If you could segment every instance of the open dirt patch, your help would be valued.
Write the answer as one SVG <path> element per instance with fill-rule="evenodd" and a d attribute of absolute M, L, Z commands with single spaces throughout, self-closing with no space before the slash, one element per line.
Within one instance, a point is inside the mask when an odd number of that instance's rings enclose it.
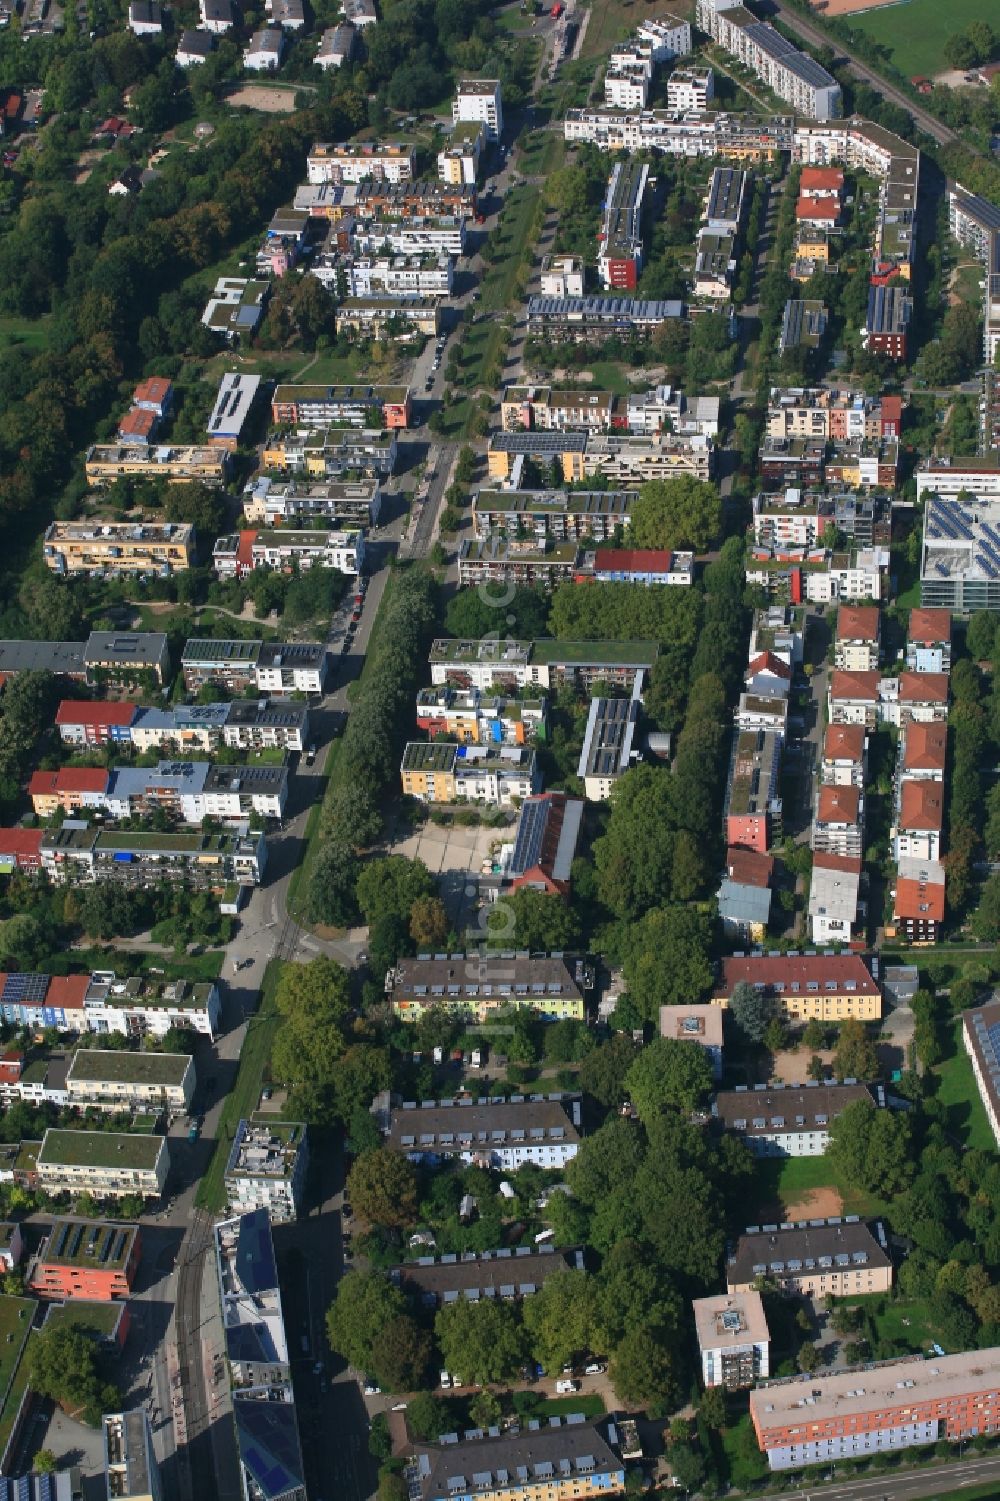
<path fill-rule="evenodd" d="M 826 0 L 825 4 L 820 0 L 811 0 L 811 7 L 822 15 L 835 17 L 865 11 L 885 8 L 890 5 L 900 3 L 900 0 Z"/>
<path fill-rule="evenodd" d="M 226 96 L 227 102 L 233 107 L 242 107 L 262 112 L 277 113 L 285 113 L 294 111 L 295 90 L 257 84 L 244 84 Z"/>
<path fill-rule="evenodd" d="M 801 1192 L 798 1197 L 784 1205 L 784 1214 L 787 1221 L 831 1218 L 841 1216 L 843 1211 L 843 1200 L 838 1190 L 830 1187 L 820 1187 Z"/>

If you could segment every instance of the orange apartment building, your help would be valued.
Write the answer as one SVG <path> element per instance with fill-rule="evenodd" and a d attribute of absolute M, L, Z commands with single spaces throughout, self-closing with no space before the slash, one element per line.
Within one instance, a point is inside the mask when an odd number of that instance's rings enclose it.
<path fill-rule="evenodd" d="M 41 1298 L 57 1300 L 84 1300 L 94 1302 L 128 1299 L 141 1255 L 141 1237 L 137 1226 L 70 1218 L 59 1218 L 54 1221 L 29 1278 L 29 1289 Z"/>
<path fill-rule="evenodd" d="M 828 1374 L 822 1371 L 759 1385 L 750 1394 L 750 1413 L 757 1439 L 773 1472 L 852 1458 L 864 1458 L 943 1440 L 952 1442 L 1000 1433 L 1000 1347 L 990 1348 L 926 1359 L 919 1355 Z"/>
<path fill-rule="evenodd" d="M 85 807 L 101 805 L 108 788 L 111 773 L 101 768 L 66 767 L 56 771 L 35 771 L 29 780 L 28 791 L 36 815 L 43 818 L 51 817 L 60 807 L 69 815 Z"/>

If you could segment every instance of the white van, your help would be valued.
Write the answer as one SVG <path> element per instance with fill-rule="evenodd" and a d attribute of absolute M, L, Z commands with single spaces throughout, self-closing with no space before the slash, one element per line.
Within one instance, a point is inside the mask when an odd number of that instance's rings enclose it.
<path fill-rule="evenodd" d="M 447 1370 L 441 1369 L 439 1377 L 439 1382 L 442 1389 L 450 1389 L 452 1384 L 451 1377 Z"/>
<path fill-rule="evenodd" d="M 571 1379 L 562 1379 L 557 1381 L 555 1389 L 557 1394 L 570 1394 L 579 1391 L 579 1383 Z"/>

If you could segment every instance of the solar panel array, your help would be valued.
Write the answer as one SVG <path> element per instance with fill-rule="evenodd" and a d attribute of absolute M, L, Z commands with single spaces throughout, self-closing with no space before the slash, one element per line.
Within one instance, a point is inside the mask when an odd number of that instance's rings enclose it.
<path fill-rule="evenodd" d="M 6 976 L 0 1001 L 5 1004 L 14 1004 L 23 1003 L 40 1005 L 44 1002 L 51 978 L 43 974 L 14 972 Z"/>

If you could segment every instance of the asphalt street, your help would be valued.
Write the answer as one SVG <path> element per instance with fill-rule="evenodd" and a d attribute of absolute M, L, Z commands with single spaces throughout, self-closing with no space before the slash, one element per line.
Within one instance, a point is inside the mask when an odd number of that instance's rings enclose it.
<path fill-rule="evenodd" d="M 964 1489 L 983 1486 L 995 1481 L 1000 1497 L 1000 1457 L 986 1456 L 967 1460 L 958 1459 L 897 1475 L 884 1475 L 819 1485 L 810 1489 L 780 1491 L 782 1501 L 914 1501 L 918 1498 L 936 1498 Z"/>

